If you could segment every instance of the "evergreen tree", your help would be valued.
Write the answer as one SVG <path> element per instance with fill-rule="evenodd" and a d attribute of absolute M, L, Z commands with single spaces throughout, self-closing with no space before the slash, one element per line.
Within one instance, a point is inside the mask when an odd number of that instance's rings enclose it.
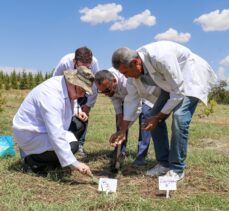
<path fill-rule="evenodd" d="M 18 84 L 20 84 L 21 78 L 21 72 L 18 72 L 17 75 L 17 80 Z"/>
<path fill-rule="evenodd" d="M 22 75 L 22 77 L 20 81 L 19 88 L 22 89 L 28 89 L 28 83 L 27 74 L 25 70 L 23 70 Z"/>
<path fill-rule="evenodd" d="M 3 87 L 3 81 L 0 77 L 0 89 L 4 88 Z"/>
<path fill-rule="evenodd" d="M 31 89 L 35 86 L 33 74 L 30 72 L 28 74 L 28 88 Z"/>
<path fill-rule="evenodd" d="M 16 89 L 18 89 L 18 84 L 16 71 L 15 70 L 11 73 L 10 78 L 11 84 L 11 88 Z"/>
<path fill-rule="evenodd" d="M 3 107 L 6 102 L 5 98 L 3 97 L 1 91 L 0 93 L 0 114 L 3 110 Z M 1 79 L 0 78 L 0 80 L 1 80 Z"/>
<path fill-rule="evenodd" d="M 10 79 L 8 74 L 5 74 L 4 77 L 4 82 L 5 90 L 9 90 L 11 88 L 10 83 Z"/>
<path fill-rule="evenodd" d="M 43 76 L 41 72 L 38 72 L 35 76 L 34 78 L 35 86 L 39 85 L 40 83 L 44 81 L 44 80 Z"/>
<path fill-rule="evenodd" d="M 4 74 L 2 70 L 0 70 L 0 80 L 3 81 L 4 79 Z"/>
<path fill-rule="evenodd" d="M 45 79 L 46 81 L 49 77 L 47 71 L 45 74 Z"/>

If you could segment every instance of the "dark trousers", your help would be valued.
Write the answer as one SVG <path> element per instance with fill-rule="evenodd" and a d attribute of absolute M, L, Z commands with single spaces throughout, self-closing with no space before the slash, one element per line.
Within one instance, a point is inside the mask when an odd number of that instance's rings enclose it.
<path fill-rule="evenodd" d="M 139 117 L 139 132 L 138 145 L 138 149 L 137 156 L 136 160 L 139 160 L 140 161 L 145 159 L 147 155 L 149 146 L 150 144 L 151 139 L 151 135 L 150 131 L 146 131 L 142 128 L 142 124 L 146 121 L 145 120 L 149 118 L 151 113 L 151 109 L 147 104 L 143 103 L 142 104 L 142 111 Z"/>
<path fill-rule="evenodd" d="M 60 163 L 58 158 L 55 152 L 53 151 L 46 151 L 40 154 L 33 154 L 29 155 L 24 158 L 25 163 L 30 167 L 32 171 L 36 173 L 40 172 L 45 171 L 46 168 L 51 167 L 53 168 L 60 167 Z M 72 153 L 74 154 L 78 151 L 79 145 L 79 143 L 75 141 L 70 143 Z"/>
<path fill-rule="evenodd" d="M 74 116 L 72 119 L 69 129 L 69 131 L 70 131 L 74 134 L 78 141 L 80 145 L 84 145 L 85 141 L 86 133 L 87 131 L 88 121 L 84 122 L 82 121 L 78 118 Z M 77 100 L 79 105 L 81 106 L 86 104 L 87 100 L 87 96 L 80 98 Z"/>

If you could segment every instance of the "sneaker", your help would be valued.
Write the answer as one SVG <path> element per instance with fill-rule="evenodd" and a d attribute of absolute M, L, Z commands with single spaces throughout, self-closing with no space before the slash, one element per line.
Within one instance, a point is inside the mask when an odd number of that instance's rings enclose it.
<path fill-rule="evenodd" d="M 164 175 L 167 176 L 174 177 L 172 178 L 176 181 L 182 180 L 184 177 L 184 172 L 180 173 L 174 171 L 174 170 L 170 170 Z"/>
<path fill-rule="evenodd" d="M 142 166 L 146 165 L 146 161 L 143 159 L 139 160 L 141 159 L 137 160 L 139 159 L 135 159 L 133 163 L 134 166 Z"/>
<path fill-rule="evenodd" d="M 164 175 L 169 171 L 169 168 L 167 168 L 161 165 L 162 164 L 157 164 L 156 166 L 152 168 L 147 171 L 146 170 L 146 175 L 149 176 L 156 177 Z"/>
<path fill-rule="evenodd" d="M 79 148 L 78 153 L 82 158 L 86 158 L 87 156 L 87 155 L 84 150 L 83 147 L 83 145 L 79 145 Z"/>

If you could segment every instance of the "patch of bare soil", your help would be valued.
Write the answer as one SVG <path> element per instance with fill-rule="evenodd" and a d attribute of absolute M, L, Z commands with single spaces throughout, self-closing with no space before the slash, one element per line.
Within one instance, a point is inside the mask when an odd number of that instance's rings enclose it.
<path fill-rule="evenodd" d="M 215 150 L 225 155 L 225 156 L 229 156 L 229 140 L 227 139 L 218 139 L 220 140 L 216 139 L 206 138 L 205 139 L 201 139 L 200 142 L 202 143 L 201 145 L 203 148 Z"/>
<path fill-rule="evenodd" d="M 201 118 L 199 118 L 194 121 L 198 122 L 207 123 L 213 124 L 224 125 L 229 125 L 229 118 L 227 117 L 220 117 L 219 116 L 215 117 Z"/>

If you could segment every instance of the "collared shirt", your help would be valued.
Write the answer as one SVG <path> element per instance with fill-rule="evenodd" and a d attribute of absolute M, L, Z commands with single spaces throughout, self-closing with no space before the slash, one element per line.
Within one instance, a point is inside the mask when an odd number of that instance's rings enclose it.
<path fill-rule="evenodd" d="M 140 80 L 143 81 L 141 82 L 149 86 L 156 86 L 155 82 L 154 82 L 149 73 L 147 69 L 143 63 L 143 71 L 140 76 Z"/>
<path fill-rule="evenodd" d="M 115 92 L 113 96 L 111 98 L 112 103 L 114 107 L 115 113 L 118 114 L 123 113 L 123 104 L 126 94 L 127 96 L 127 91 L 126 86 L 127 78 L 122 74 L 120 72 L 113 68 L 109 68 L 108 71 L 109 71 L 113 74 L 116 79 L 117 83 L 117 86 L 115 90 L 114 90 Z"/>
<path fill-rule="evenodd" d="M 147 68 L 148 72 L 153 80 L 157 85 L 157 86 L 166 91 L 169 92 L 170 96 L 169 100 L 165 104 L 161 111 L 163 113 L 168 114 L 183 100 L 184 96 L 190 96 L 195 97 L 199 99 L 207 105 L 207 100 L 208 94 L 210 90 L 217 80 L 215 73 L 207 62 L 192 52 L 187 48 L 179 44 L 173 42 L 167 41 L 158 41 L 160 42 L 151 43 L 140 48 L 137 51 L 140 57 L 144 64 Z M 129 113 L 128 118 L 130 118 L 136 107 L 137 99 L 144 96 L 144 92 L 141 92 L 143 83 L 140 79 L 132 79 L 133 82 L 130 91 L 131 91 L 131 95 L 128 93 L 130 101 L 129 104 Z"/>
<path fill-rule="evenodd" d="M 55 69 L 53 73 L 53 76 L 63 75 L 63 72 L 66 70 L 71 70 L 75 69 L 74 66 L 74 59 L 75 55 L 74 53 L 70 53 L 61 58 L 61 59 Z M 88 99 L 86 105 L 90 107 L 93 107 L 96 101 L 97 95 L 98 95 L 97 90 L 95 83 L 93 83 L 93 85 L 92 89 L 93 93 L 92 95 L 88 96 Z M 99 69 L 99 66 L 98 61 L 93 55 L 92 62 L 90 68 L 94 75 Z"/>
<path fill-rule="evenodd" d="M 55 150 L 62 167 L 76 163 L 76 159 L 71 150 L 69 143 L 76 140 L 73 134 L 68 131 L 73 113 L 73 109 L 72 104 L 69 98 L 64 76 L 56 76 L 45 81 L 36 87 L 27 95 L 13 119 L 13 128 L 17 143 L 27 155 L 32 154 L 38 154 L 50 150 Z M 44 137 L 40 139 L 35 137 Z"/>

